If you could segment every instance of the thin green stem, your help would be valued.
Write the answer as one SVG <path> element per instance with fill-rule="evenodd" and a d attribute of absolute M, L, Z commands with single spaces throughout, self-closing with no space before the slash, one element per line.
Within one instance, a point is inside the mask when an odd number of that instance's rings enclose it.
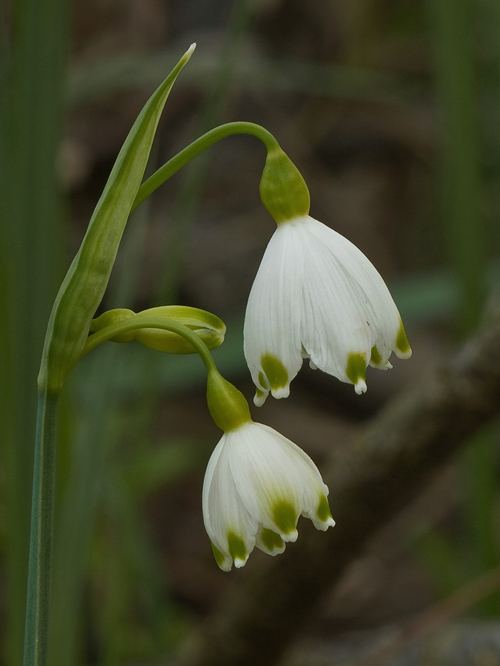
<path fill-rule="evenodd" d="M 47 658 L 51 580 L 54 504 L 58 394 L 43 392 L 39 394 L 34 466 L 29 563 L 24 655 L 24 666 L 46 666 Z"/>
<path fill-rule="evenodd" d="M 155 328 L 172 332 L 177 334 L 183 337 L 191 343 L 201 358 L 206 367 L 208 372 L 215 370 L 218 374 L 215 364 L 208 348 L 198 335 L 186 326 L 178 322 L 167 318 L 153 317 L 144 317 L 138 316 L 131 319 L 115 323 L 103 328 L 90 336 L 89 337 L 82 353 L 82 357 L 87 354 L 101 343 L 111 339 L 120 334 L 143 328 Z"/>
<path fill-rule="evenodd" d="M 132 209 L 133 210 L 162 184 L 196 156 L 223 138 L 237 134 L 248 134 L 259 138 L 265 145 L 268 151 L 279 148 L 279 143 L 272 134 L 257 124 L 243 121 L 224 124 L 209 131 L 196 140 L 171 159 L 142 184 L 137 193 Z"/>

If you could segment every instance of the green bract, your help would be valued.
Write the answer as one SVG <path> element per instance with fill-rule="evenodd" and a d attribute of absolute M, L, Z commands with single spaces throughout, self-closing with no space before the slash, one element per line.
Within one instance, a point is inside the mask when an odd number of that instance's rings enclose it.
<path fill-rule="evenodd" d="M 147 102 L 134 124 L 118 156 L 107 183 L 94 212 L 84 239 L 78 253 L 72 263 L 56 298 L 49 321 L 38 382 L 40 388 L 56 393 L 60 390 L 66 377 L 80 357 L 86 342 L 90 323 L 106 289 L 123 231 L 142 180 L 161 112 L 177 76 L 190 57 L 194 49 L 193 44 L 172 71 Z"/>
<path fill-rule="evenodd" d="M 163 318 L 167 321 L 173 321 L 183 324 L 198 336 L 210 350 L 217 347 L 224 341 L 226 327 L 220 318 L 213 314 L 204 310 L 187 306 L 175 306 L 163 306 L 152 308 L 136 313 L 128 309 L 117 309 L 106 312 L 91 322 L 90 331 L 96 332 L 114 324 L 125 321 L 132 321 L 137 318 L 158 317 Z M 185 354 L 196 353 L 197 351 L 190 342 L 180 335 L 170 331 L 151 327 L 131 330 L 114 336 L 109 339 L 114 342 L 126 343 L 135 340 L 148 347 L 163 352 L 178 354 Z"/>

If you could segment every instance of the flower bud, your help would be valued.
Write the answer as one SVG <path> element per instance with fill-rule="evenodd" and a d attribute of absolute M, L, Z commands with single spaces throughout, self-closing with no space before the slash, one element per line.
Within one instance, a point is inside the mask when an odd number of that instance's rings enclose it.
<path fill-rule="evenodd" d="M 196 333 L 209 349 L 217 348 L 224 340 L 226 326 L 219 317 L 207 311 L 189 306 L 161 306 L 142 311 L 136 315 L 142 317 L 146 316 L 166 318 L 171 319 L 186 326 L 191 330 Z M 134 339 L 146 346 L 159 351 L 177 354 L 185 354 L 196 353 L 195 349 L 186 339 L 175 333 L 155 328 L 143 328 L 134 331 Z"/>
<path fill-rule="evenodd" d="M 97 318 L 92 320 L 90 327 L 90 331 L 93 333 L 114 324 L 131 319 L 137 315 L 132 310 L 126 309 L 114 309 L 104 313 Z M 120 343 L 126 343 L 134 340 L 136 331 L 131 331 L 119 334 L 112 338 L 112 341 Z"/>
<path fill-rule="evenodd" d="M 94 333 L 114 324 L 124 321 L 129 321 L 135 318 L 165 319 L 167 323 L 171 321 L 182 324 L 195 333 L 205 344 L 211 350 L 224 342 L 226 327 L 220 318 L 209 312 L 194 307 L 173 305 L 175 306 L 163 306 L 152 308 L 136 313 L 128 309 L 116 309 L 108 311 L 92 321 L 90 329 Z M 179 334 L 160 328 L 155 328 L 152 324 L 152 328 L 140 328 L 118 334 L 110 338 L 111 341 L 121 343 L 130 342 L 135 340 L 150 348 L 167 353 L 182 354 L 196 353 L 195 349 L 190 342 Z"/>

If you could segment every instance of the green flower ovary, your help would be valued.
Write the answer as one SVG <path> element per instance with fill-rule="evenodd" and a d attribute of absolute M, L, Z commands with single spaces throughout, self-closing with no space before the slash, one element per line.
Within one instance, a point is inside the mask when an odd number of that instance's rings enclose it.
<path fill-rule="evenodd" d="M 310 206 L 310 197 L 308 188 L 302 176 L 295 165 L 280 148 L 269 151 L 267 157 L 260 184 L 260 194 L 262 202 L 278 225 L 295 218 L 308 215 Z"/>
<path fill-rule="evenodd" d="M 242 393 L 233 385 L 222 377 L 215 368 L 208 372 L 207 383 L 207 403 L 211 416 L 218 427 L 225 432 L 233 430 L 251 421 L 250 410 L 247 402 Z"/>

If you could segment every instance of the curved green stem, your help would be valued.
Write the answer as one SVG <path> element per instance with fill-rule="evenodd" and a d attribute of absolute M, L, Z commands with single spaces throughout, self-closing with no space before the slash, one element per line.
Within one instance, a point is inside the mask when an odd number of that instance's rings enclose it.
<path fill-rule="evenodd" d="M 208 348 L 196 333 L 183 324 L 167 318 L 153 317 L 145 317 L 137 316 L 130 319 L 112 324 L 103 328 L 89 336 L 81 356 L 85 355 L 103 342 L 111 339 L 120 334 L 134 330 L 144 328 L 155 328 L 172 332 L 177 334 L 183 337 L 193 345 L 209 372 L 214 370 L 218 372 L 214 361 Z"/>
<path fill-rule="evenodd" d="M 30 545 L 24 655 L 24 666 L 45 666 L 47 661 L 50 595 L 51 589 L 52 549 L 54 507 L 54 500 L 58 394 L 45 391 L 39 393 L 33 481 L 32 514 Z"/>
<path fill-rule="evenodd" d="M 242 121 L 238 121 L 225 124 L 208 131 L 172 158 L 141 185 L 138 191 L 131 210 L 133 210 L 161 185 L 192 159 L 206 149 L 222 139 L 235 134 L 248 134 L 256 137 L 262 141 L 269 152 L 280 147 L 278 142 L 272 134 L 258 124 Z"/>

